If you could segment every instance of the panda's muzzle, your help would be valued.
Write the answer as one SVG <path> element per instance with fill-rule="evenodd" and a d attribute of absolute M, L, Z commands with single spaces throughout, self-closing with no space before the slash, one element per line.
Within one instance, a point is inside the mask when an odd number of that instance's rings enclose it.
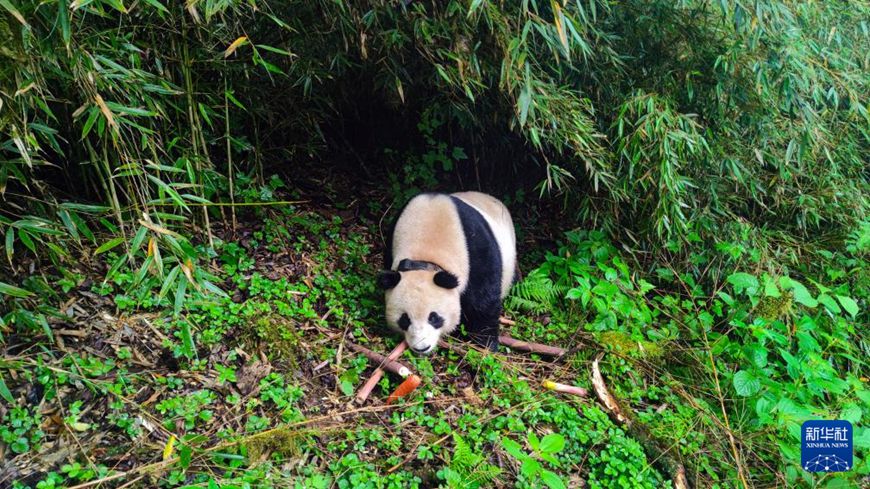
<path fill-rule="evenodd" d="M 434 350 L 434 345 L 432 345 L 422 348 L 418 348 L 414 346 L 410 348 L 415 352 L 419 354 L 427 354 Z"/>

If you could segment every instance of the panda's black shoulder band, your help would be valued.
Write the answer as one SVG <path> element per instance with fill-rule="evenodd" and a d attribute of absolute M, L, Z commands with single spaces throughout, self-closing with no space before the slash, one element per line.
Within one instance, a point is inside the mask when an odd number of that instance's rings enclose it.
<path fill-rule="evenodd" d="M 434 271 L 438 272 L 443 271 L 443 268 L 433 262 L 407 259 L 404 259 L 399 262 L 397 269 L 398 272 L 414 271 L 419 270 Z"/>

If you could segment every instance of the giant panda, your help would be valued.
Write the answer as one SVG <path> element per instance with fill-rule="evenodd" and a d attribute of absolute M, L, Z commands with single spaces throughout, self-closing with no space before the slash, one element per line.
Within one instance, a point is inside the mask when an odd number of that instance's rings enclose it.
<path fill-rule="evenodd" d="M 379 275 L 379 284 L 385 291 L 385 311 L 388 324 L 398 332 L 404 333 L 407 344 L 416 354 L 427 355 L 435 350 L 441 337 L 454 331 L 462 321 L 471 340 L 495 352 L 498 346 L 499 320 L 503 301 L 515 279 L 516 261 L 516 240 L 514 226 L 508 209 L 497 198 L 478 192 L 460 192 L 451 194 L 427 193 L 416 196 L 404 207 L 396 221 L 385 252 L 385 270 Z"/>

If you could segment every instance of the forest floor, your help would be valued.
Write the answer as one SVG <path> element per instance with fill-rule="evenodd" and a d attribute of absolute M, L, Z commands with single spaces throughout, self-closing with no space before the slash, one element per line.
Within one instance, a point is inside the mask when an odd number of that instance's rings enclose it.
<path fill-rule="evenodd" d="M 178 313 L 152 289 L 128 292 L 133 272 L 104 284 L 104 262 L 84 257 L 78 269 L 58 277 L 53 270 L 40 271 L 57 287 L 54 304 L 64 315 L 50 319 L 46 335 L 7 332 L 1 353 L 5 383 L 15 404 L 1 406 L 0 487 L 314 487 L 662 487 L 670 484 L 676 467 L 683 463 L 691 487 L 734 487 L 751 471 L 776 485 L 785 483 L 780 467 L 766 466 L 769 455 L 752 455 L 753 445 L 728 440 L 739 428 L 729 426 L 717 404 L 722 390 L 681 377 L 690 361 L 681 352 L 662 352 L 662 346 L 610 332 L 592 334 L 576 305 L 553 310 L 527 303 L 545 294 L 517 294 L 505 312 L 518 323 L 505 329 L 516 338 L 563 346 L 572 352 L 559 360 L 507 350 L 492 355 L 454 337 L 431 357 L 402 356 L 401 361 L 424 379 L 420 389 L 391 406 L 384 399 L 402 380 L 388 373 L 364 405 L 353 402 L 354 393 L 372 373 L 371 364 L 348 348 L 349 340 L 385 354 L 401 340 L 382 325 L 381 295 L 372 285 L 381 262 L 386 202 L 374 192 L 344 202 L 327 196 L 351 194 L 336 190 L 300 197 L 298 204 L 266 207 L 239 217 L 235 230 L 228 222 L 214 226 L 211 269 L 228 297 L 199 294 Z M 558 253 L 558 219 L 542 220 L 532 207 L 517 213 L 523 271 L 533 271 L 547 251 Z M 545 379 L 591 389 L 591 364 L 601 353 L 603 378 L 638 428 L 623 425 L 595 398 L 556 393 L 542 388 Z M 593 238 L 584 241 L 594 255 L 617 252 Z"/>

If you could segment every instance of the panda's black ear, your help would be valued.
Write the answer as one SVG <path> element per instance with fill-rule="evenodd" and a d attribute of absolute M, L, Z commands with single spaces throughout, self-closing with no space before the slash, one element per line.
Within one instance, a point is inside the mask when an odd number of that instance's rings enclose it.
<path fill-rule="evenodd" d="M 380 273 L 378 279 L 378 285 L 383 289 L 391 289 L 395 287 L 401 280 L 401 276 L 399 272 L 391 270 L 385 270 Z"/>
<path fill-rule="evenodd" d="M 442 288 L 451 289 L 455 288 L 459 285 L 458 278 L 454 275 L 449 272 L 445 271 L 438 271 L 434 276 L 434 280 L 435 284 Z"/>

